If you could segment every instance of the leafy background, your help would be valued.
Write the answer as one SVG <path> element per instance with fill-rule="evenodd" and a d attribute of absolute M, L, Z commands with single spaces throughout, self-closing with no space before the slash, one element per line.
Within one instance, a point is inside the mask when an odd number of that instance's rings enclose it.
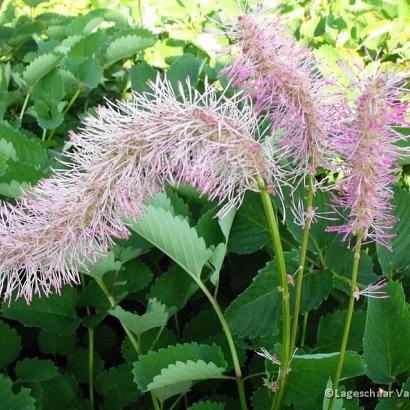
<path fill-rule="evenodd" d="M 223 221 L 215 220 L 216 207 L 188 187 L 170 188 L 150 202 L 145 218 L 138 225 L 129 221 L 134 233 L 128 241 L 120 241 L 105 259 L 98 263 L 78 288 L 65 287 L 60 295 L 38 298 L 29 306 L 20 300 L 2 304 L 0 327 L 0 409 L 89 409 L 89 353 L 93 352 L 92 374 L 98 409 L 152 409 L 148 391 L 154 392 L 164 403 L 164 409 L 219 410 L 238 409 L 234 382 L 221 378 L 232 371 L 229 350 L 214 312 L 198 287 L 217 283 L 218 298 L 233 332 L 245 375 L 254 375 L 246 380 L 246 390 L 254 410 L 264 410 L 270 407 L 270 393 L 262 381 L 266 365 L 253 351 L 262 346 L 275 350 L 280 342 L 280 304 L 263 207 L 257 194 L 248 194 L 242 207 Z M 129 98 L 131 91 L 146 92 L 148 81 L 165 72 L 175 85 L 189 77 L 193 87 L 202 88 L 205 76 L 214 82 L 224 62 L 217 54 L 231 39 L 214 32 L 218 21 L 227 22 L 237 13 L 237 0 L 71 1 L 65 5 L 58 1 L 0 1 L 0 197 L 11 202 L 26 187 L 47 176 L 61 153 L 70 148 L 66 142 L 68 131 L 79 126 L 82 118 L 105 100 Z M 395 188 L 396 215 L 401 218 L 395 227 L 394 254 L 372 245 L 363 252 L 359 280 L 362 287 L 385 275 L 392 279 L 388 289 L 390 299 L 361 301 L 354 314 L 344 371 L 346 389 L 410 387 L 410 314 L 405 297 L 410 284 L 410 207 L 408 163 L 403 159 L 400 183 Z M 325 233 L 325 222 L 314 224 L 302 303 L 303 325 L 300 348 L 293 363 L 284 403 L 299 410 L 322 409 L 324 389 L 335 368 L 348 297 L 352 252 L 341 245 L 336 235 Z M 298 39 L 313 48 L 324 64 L 322 69 L 337 72 L 336 60 L 359 58 L 368 63 L 378 55 L 384 66 L 409 70 L 410 1 L 285 1 L 280 10 Z M 281 228 L 288 268 L 296 269 L 302 232 L 289 218 Z M 410 409 L 410 400 L 388 399 L 345 400 L 338 408 Z M 136 337 L 141 352 L 137 356 L 119 321 Z M 327 205 L 328 197 L 324 193 L 318 198 L 319 208 Z M 96 283 L 104 283 L 110 302 Z"/>

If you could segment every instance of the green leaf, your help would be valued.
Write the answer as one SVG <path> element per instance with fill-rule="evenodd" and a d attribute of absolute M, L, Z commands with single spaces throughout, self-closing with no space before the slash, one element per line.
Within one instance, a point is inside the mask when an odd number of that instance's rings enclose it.
<path fill-rule="evenodd" d="M 24 134 L 14 128 L 5 121 L 0 121 L 0 141 L 4 141 L 12 145 L 15 155 L 16 161 L 33 167 L 40 170 L 44 169 L 48 167 L 48 159 L 47 150 L 42 147 L 36 140 L 27 138 Z"/>
<path fill-rule="evenodd" d="M 124 364 L 117 367 L 114 367 L 99 373 L 96 378 L 96 390 L 104 399 L 104 404 L 115 404 L 117 409 L 118 407 L 124 408 L 126 404 L 133 402 L 141 395 L 141 393 L 137 386 L 133 381 L 132 370 L 132 364 Z"/>
<path fill-rule="evenodd" d="M 89 370 L 88 363 L 88 349 L 83 348 L 79 348 L 71 352 L 67 357 L 67 372 L 72 374 L 77 382 L 82 383 L 88 383 L 88 374 Z M 93 366 L 93 370 L 94 374 L 100 373 L 104 368 L 104 362 L 98 353 L 94 352 Z"/>
<path fill-rule="evenodd" d="M 54 68 L 50 73 L 43 77 L 33 88 L 31 95 L 34 100 L 40 101 L 45 103 L 50 106 L 52 106 L 59 102 L 63 99 L 65 94 L 64 85 L 64 80 L 61 74 Z"/>
<path fill-rule="evenodd" d="M 319 307 L 328 297 L 333 285 L 333 278 L 331 272 L 326 270 L 320 271 L 310 271 L 304 275 L 303 282 L 301 304 L 300 313 L 304 314 Z M 295 294 L 295 287 L 290 287 L 290 291 L 291 305 L 293 310 Z"/>
<path fill-rule="evenodd" d="M 325 263 L 327 268 L 340 275 L 350 279 L 354 260 L 354 251 L 338 241 L 334 241 L 325 249 Z M 360 260 L 360 267 L 358 281 L 361 283 L 366 285 L 375 282 L 380 278 L 374 272 L 373 263 L 369 255 L 362 250 Z"/>
<path fill-rule="evenodd" d="M 23 73 L 23 77 L 26 82 L 29 89 L 30 89 L 40 80 L 55 68 L 60 60 L 61 56 L 51 53 L 47 53 L 38 56 L 28 65 Z"/>
<path fill-rule="evenodd" d="M 35 401 L 30 395 L 30 389 L 22 388 L 18 393 L 14 393 L 12 387 L 12 381 L 4 375 L 0 374 L 0 410 L 9 410 L 13 409 L 24 410 L 36 410 L 34 405 Z"/>
<path fill-rule="evenodd" d="M 165 304 L 170 315 L 181 309 L 187 302 L 197 289 L 197 287 L 186 273 L 178 265 L 174 265 L 166 272 L 159 276 L 150 288 L 150 297 L 155 298 L 164 304 Z"/>
<path fill-rule="evenodd" d="M 279 275 L 277 270 L 275 261 L 269 261 L 265 267 L 258 272 L 247 289 L 234 300 L 227 309 L 225 313 L 227 319 L 233 333 L 241 337 L 248 337 L 252 339 L 258 337 L 263 337 L 277 334 L 279 331 L 278 324 L 281 317 L 281 296 L 279 290 Z M 287 267 L 292 272 L 292 267 L 291 254 L 286 253 Z"/>
<path fill-rule="evenodd" d="M 3 321 L 0 321 L 0 338 L 1 342 L 0 357 L 0 369 L 4 369 L 17 359 L 21 350 L 22 345 L 20 336 L 15 329 L 11 328 L 8 324 Z"/>
<path fill-rule="evenodd" d="M 129 226 L 140 235 L 170 257 L 193 277 L 199 279 L 203 266 L 212 254 L 210 250 L 206 248 L 204 240 L 199 237 L 195 229 L 191 228 L 186 220 L 177 216 L 173 216 L 170 212 L 160 208 L 156 208 L 152 206 L 148 206 L 143 218 L 138 222 L 127 221 Z"/>
<path fill-rule="evenodd" d="M 273 400 L 273 394 L 269 391 L 267 387 L 263 386 L 262 386 L 255 390 L 254 392 L 251 399 L 252 405 L 252 409 L 255 410 L 265 410 L 272 406 Z"/>
<path fill-rule="evenodd" d="M 404 292 L 402 286 L 399 282 L 390 282 L 383 290 L 389 294 L 389 298 L 381 299 L 369 298 L 366 323 L 363 342 L 364 352 L 364 358 L 368 368 L 367 374 L 375 383 L 386 384 L 393 382 L 398 375 L 410 370 L 410 345 L 407 340 L 410 340 L 410 314 L 407 306 L 405 300 Z"/>
<path fill-rule="evenodd" d="M 269 232 L 266 223 L 266 219 L 261 201 L 258 194 L 253 192 L 247 192 L 244 200 L 234 219 L 230 234 L 228 245 L 228 251 L 240 254 L 250 254 L 260 249 L 268 243 L 270 239 Z"/>
<path fill-rule="evenodd" d="M 148 64 L 144 61 L 139 62 L 134 66 L 129 71 L 131 78 L 132 89 L 137 92 L 142 93 L 147 92 L 151 90 L 147 83 L 150 81 L 154 81 L 158 73 L 156 69 Z"/>
<path fill-rule="evenodd" d="M 115 252 L 111 251 L 103 258 L 98 260 L 98 262 L 91 267 L 84 273 L 96 279 L 102 279 L 105 274 L 111 271 L 117 271 L 121 269 L 122 263 L 115 260 Z"/>
<path fill-rule="evenodd" d="M 186 86 L 186 81 L 189 79 L 191 87 L 195 87 L 198 83 L 199 71 L 201 64 L 201 60 L 194 56 L 189 54 L 185 54 L 185 55 L 178 57 L 171 66 L 168 71 L 167 76 L 175 90 L 178 88 L 178 83 L 182 83 L 182 86 Z"/>
<path fill-rule="evenodd" d="M 323 354 L 303 355 L 295 356 L 292 362 L 292 368 L 289 375 L 287 389 L 284 396 L 284 403 L 288 405 L 293 404 L 299 409 L 308 410 L 321 408 L 325 389 L 329 376 L 335 374 L 339 353 L 330 353 L 328 354 Z M 360 355 L 350 351 L 346 352 L 341 380 L 355 377 L 364 374 L 365 370 L 365 366 L 363 360 Z"/>
<path fill-rule="evenodd" d="M 63 103 L 51 105 L 51 106 L 46 103 L 38 101 L 27 111 L 34 115 L 40 127 L 44 129 L 54 129 L 61 125 L 64 119 L 64 117 L 62 113 Z"/>
<path fill-rule="evenodd" d="M 16 320 L 27 326 L 33 326 L 40 327 L 47 331 L 56 333 L 63 336 L 71 334 L 76 330 L 80 323 L 80 321 L 76 314 L 76 310 L 77 294 L 75 289 L 65 286 L 59 295 L 53 295 L 46 297 L 37 297 L 33 299 L 30 305 L 27 305 L 25 301 L 21 298 L 8 305 L 3 303 L 1 310 L 4 317 Z"/>
<path fill-rule="evenodd" d="M 55 356 L 57 355 L 66 356 L 74 350 L 76 341 L 76 335 L 72 334 L 68 336 L 60 336 L 54 333 L 46 332 L 41 330 L 38 336 L 38 345 L 42 353 L 51 355 Z"/>
<path fill-rule="evenodd" d="M 395 190 L 395 195 L 393 203 L 394 215 L 398 220 L 394 226 L 393 232 L 396 236 L 391 240 L 392 252 L 377 244 L 377 251 L 379 260 L 384 273 L 387 275 L 391 273 L 398 273 L 403 272 L 408 276 L 410 273 L 410 255 L 409 251 L 410 243 L 410 226 L 409 222 L 410 218 L 410 193 L 402 189 Z"/>
<path fill-rule="evenodd" d="M 81 65 L 83 61 L 89 58 L 98 57 L 100 49 L 106 37 L 106 33 L 101 30 L 96 31 L 96 32 L 89 34 L 78 41 L 71 47 L 69 52 L 67 56 L 67 64 L 71 71 L 75 74 L 77 73 L 77 68 Z"/>
<path fill-rule="evenodd" d="M 339 351 L 346 318 L 347 310 L 336 311 L 321 317 L 319 322 L 316 346 L 320 352 L 332 352 Z M 361 352 L 363 348 L 362 338 L 363 339 L 366 317 L 366 312 L 361 310 L 355 310 L 353 314 L 347 348 L 349 350 Z"/>
<path fill-rule="evenodd" d="M 36 358 L 26 359 L 17 363 L 15 369 L 16 375 L 19 381 L 28 382 L 41 382 L 52 379 L 58 375 L 58 370 L 54 363 L 49 360 L 44 360 Z"/>
<path fill-rule="evenodd" d="M 153 381 L 149 384 L 147 388 L 149 391 L 153 391 L 179 384 L 216 378 L 219 378 L 225 370 L 226 366 L 218 367 L 215 363 L 211 362 L 207 363 L 202 360 L 193 361 L 189 359 L 187 362 L 183 363 L 179 361 L 174 364 L 169 364 L 168 367 L 161 370 L 161 374 L 154 377 Z"/>
<path fill-rule="evenodd" d="M 134 380 L 142 391 L 153 391 L 161 400 L 184 391 L 189 390 L 193 382 L 210 378 L 218 378 L 226 368 L 226 364 L 221 349 L 215 345 L 212 346 L 194 343 L 185 343 L 163 349 L 140 356 L 138 361 L 135 362 L 133 372 L 134 376 Z"/>
<path fill-rule="evenodd" d="M 223 410 L 226 408 L 225 407 L 224 403 L 220 402 L 215 402 L 207 400 L 208 401 L 201 401 L 194 404 L 187 409 L 188 410 Z"/>
<path fill-rule="evenodd" d="M 81 62 L 76 71 L 76 78 L 90 89 L 94 89 L 102 82 L 103 78 L 103 72 L 102 68 L 98 62 L 94 58 L 90 57 Z"/>
<path fill-rule="evenodd" d="M 111 65 L 116 62 L 123 59 L 128 58 L 142 50 L 146 48 L 150 47 L 154 45 L 156 41 L 154 37 L 144 37 L 136 35 L 128 35 L 119 38 L 111 42 L 107 49 L 105 59 L 105 66 Z"/>
<path fill-rule="evenodd" d="M 52 379 L 42 383 L 41 397 L 39 401 L 39 408 L 44 409 L 63 410 L 79 408 L 78 399 L 80 396 L 80 392 L 76 381 L 73 376 L 66 374 L 64 375 L 60 375 Z"/>
<path fill-rule="evenodd" d="M 136 335 L 139 336 L 151 329 L 164 327 L 167 322 L 169 317 L 166 311 L 166 306 L 162 304 L 155 299 L 149 299 L 148 305 L 146 313 L 141 316 L 124 310 L 120 306 L 116 306 L 114 309 L 109 311 L 110 314 L 115 317 L 124 325 Z"/>

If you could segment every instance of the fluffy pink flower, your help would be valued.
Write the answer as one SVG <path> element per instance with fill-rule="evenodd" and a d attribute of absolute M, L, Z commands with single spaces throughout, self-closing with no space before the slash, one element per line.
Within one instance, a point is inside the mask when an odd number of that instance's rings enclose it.
<path fill-rule="evenodd" d="M 379 69 L 375 74 L 357 82 L 360 92 L 356 102 L 354 117 L 347 126 L 344 133 L 335 142 L 336 149 L 345 160 L 345 177 L 338 185 L 340 195 L 334 198 L 335 208 L 339 207 L 347 212 L 345 225 L 330 227 L 328 231 L 344 233 L 344 239 L 359 234 L 364 239 L 374 240 L 388 247 L 388 239 L 394 236 L 390 231 L 396 219 L 391 215 L 392 209 L 391 201 L 393 194 L 391 184 L 395 181 L 398 169 L 397 160 L 408 150 L 398 147 L 397 143 L 405 137 L 394 128 L 406 125 L 405 116 L 409 104 L 402 102 L 406 80 L 405 75 L 383 73 Z"/>
<path fill-rule="evenodd" d="M 326 166 L 331 155 L 329 151 L 329 138 L 338 132 L 338 119 L 343 112 L 344 104 L 336 94 L 329 93 L 330 81 L 321 76 L 316 69 L 314 56 L 309 50 L 295 40 L 293 36 L 284 26 L 278 17 L 268 17 L 264 7 L 258 7 L 253 13 L 241 15 L 238 19 L 234 32 L 239 49 L 239 53 L 233 64 L 223 70 L 233 84 L 239 86 L 256 101 L 255 111 L 266 111 L 273 122 L 272 128 L 282 134 L 279 143 L 287 157 L 291 160 L 295 174 L 314 175 L 318 166 Z"/>
<path fill-rule="evenodd" d="M 216 88 L 206 85 L 204 94 L 189 92 L 176 97 L 169 81 L 158 79 L 150 94 L 141 95 L 135 94 L 130 102 L 120 102 L 97 108 L 97 115 L 87 117 L 79 133 L 72 133 L 70 142 L 73 147 L 64 160 L 66 169 L 54 171 L 54 176 L 29 191 L 14 205 L 2 205 L 0 220 L 0 294 L 9 299 L 13 295 L 30 301 L 34 294 L 59 292 L 63 284 L 79 282 L 79 271 L 85 271 L 112 246 L 114 238 L 128 238 L 129 232 L 124 223 L 125 218 L 140 218 L 143 212 L 145 199 L 151 197 L 169 183 L 177 185 L 182 182 L 192 184 L 201 192 L 223 204 L 220 215 L 240 204 L 247 189 L 257 190 L 257 179 L 262 176 L 275 189 L 281 178 L 281 170 L 276 164 L 270 138 L 255 140 L 252 134 L 257 134 L 258 125 L 249 103 L 217 95 Z"/>

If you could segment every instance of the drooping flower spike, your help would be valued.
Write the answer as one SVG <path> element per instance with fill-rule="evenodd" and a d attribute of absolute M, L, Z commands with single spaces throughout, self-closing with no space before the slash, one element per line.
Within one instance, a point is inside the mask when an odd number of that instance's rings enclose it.
<path fill-rule="evenodd" d="M 340 94 L 330 93 L 329 89 L 334 83 L 320 75 L 317 70 L 315 59 L 311 51 L 297 42 L 278 16 L 268 16 L 266 8 L 260 5 L 254 12 L 239 16 L 232 32 L 237 41 L 235 47 L 240 49 L 232 65 L 226 67 L 223 71 L 234 85 L 239 86 L 256 101 L 255 108 L 256 112 L 266 111 L 272 121 L 272 129 L 282 134 L 279 141 L 294 169 L 294 174 L 298 176 L 315 175 L 318 166 L 328 166 L 331 156 L 329 138 L 338 133 L 338 119 L 344 114 L 345 104 Z"/>
<path fill-rule="evenodd" d="M 333 203 L 336 210 L 340 209 L 346 211 L 342 216 L 345 222 L 343 225 L 330 227 L 329 231 L 342 233 L 344 240 L 359 234 L 363 240 L 373 240 L 389 248 L 388 240 L 394 236 L 391 231 L 396 219 L 392 215 L 392 202 L 393 193 L 391 185 L 397 179 L 398 165 L 397 160 L 409 152 L 408 148 L 402 148 L 396 144 L 406 137 L 398 132 L 397 128 L 408 125 L 406 121 L 406 112 L 409 104 L 403 101 L 403 97 L 407 90 L 403 88 L 407 80 L 407 75 L 402 74 L 386 73 L 378 69 L 371 75 L 361 79 L 354 84 L 359 90 L 359 95 L 355 103 L 354 115 L 339 138 L 334 140 L 335 148 L 345 161 L 344 167 L 345 177 L 337 185 L 340 194 L 334 197 Z"/>
<path fill-rule="evenodd" d="M 357 287 L 356 287 L 353 295 L 356 300 L 359 300 L 361 296 L 373 298 L 389 298 L 389 294 L 385 292 L 380 290 L 384 288 L 385 287 L 387 283 L 386 279 L 382 279 L 376 283 L 365 288 L 365 289 L 361 290 Z"/>
<path fill-rule="evenodd" d="M 125 217 L 140 218 L 143 212 L 145 200 L 164 188 L 165 184 L 191 183 L 202 193 L 224 204 L 220 215 L 240 204 L 247 189 L 257 190 L 257 177 L 263 177 L 271 188 L 279 193 L 282 173 L 276 163 L 272 142 L 269 138 L 253 139 L 259 125 L 249 103 L 241 97 L 230 99 L 219 95 L 214 87 L 206 85 L 204 94 L 189 92 L 177 98 L 169 81 L 158 79 L 149 95 L 135 94 L 130 102 L 121 102 L 97 108 L 97 114 L 86 118 L 80 132 L 71 134 L 70 142 L 73 148 L 64 161 L 66 169 L 54 171 L 54 175 L 26 193 L 15 205 L 2 205 L 0 220 L 0 294 L 9 300 L 14 295 L 30 301 L 34 294 L 59 292 L 63 284 L 79 282 L 79 271 L 84 271 L 109 249 L 115 238 L 126 239 L 129 233 L 124 221 Z"/>

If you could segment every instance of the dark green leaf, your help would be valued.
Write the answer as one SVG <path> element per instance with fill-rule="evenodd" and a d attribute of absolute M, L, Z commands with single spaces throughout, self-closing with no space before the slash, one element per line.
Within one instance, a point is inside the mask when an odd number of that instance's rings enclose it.
<path fill-rule="evenodd" d="M 40 327 L 47 331 L 56 333 L 60 335 L 68 335 L 74 332 L 80 324 L 80 321 L 76 314 L 76 310 L 77 294 L 75 289 L 65 286 L 59 295 L 53 295 L 46 297 L 35 297 L 29 305 L 21 298 L 8 305 L 3 302 L 2 309 L 2 314 L 6 317 L 12 319 L 17 320 L 26 326 L 33 326 Z"/>
<path fill-rule="evenodd" d="M 407 340 L 410 340 L 410 314 L 406 303 L 402 285 L 398 282 L 391 282 L 382 290 L 389 294 L 389 298 L 383 299 L 370 298 L 368 301 L 368 307 L 366 323 L 363 342 L 364 352 L 364 357 L 368 368 L 367 373 L 374 382 L 386 384 L 393 382 L 398 375 L 410 370 L 410 345 Z"/>
<path fill-rule="evenodd" d="M 31 381 L 41 382 L 52 379 L 58 375 L 58 370 L 56 366 L 49 360 L 44 360 L 36 358 L 26 359 L 17 363 L 15 370 L 17 378 L 21 381 L 26 382 L 33 382 Z"/>
<path fill-rule="evenodd" d="M 30 395 L 30 389 L 22 388 L 18 393 L 14 393 L 12 387 L 12 381 L 4 375 L 0 374 L 0 410 L 36 410 L 34 405 L 35 401 Z"/>
<path fill-rule="evenodd" d="M 14 361 L 19 355 L 21 348 L 21 338 L 17 331 L 11 327 L 3 321 L 0 321 L 0 338 L 1 342 L 0 357 L 0 369 L 4 369 Z"/>

